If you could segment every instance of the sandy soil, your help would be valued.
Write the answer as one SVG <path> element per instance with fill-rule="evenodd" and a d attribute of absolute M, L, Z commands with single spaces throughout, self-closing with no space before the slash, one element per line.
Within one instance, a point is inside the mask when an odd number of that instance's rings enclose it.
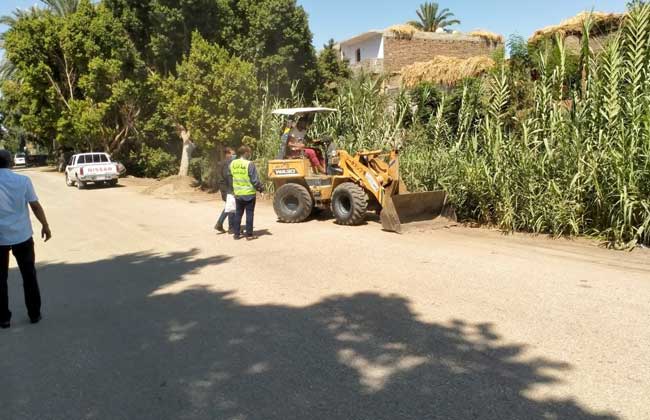
<path fill-rule="evenodd" d="M 605 250 L 588 240 L 559 240 L 460 227 L 398 236 L 383 232 L 376 220 L 357 228 L 337 226 L 327 217 L 296 226 L 277 223 L 268 202 L 261 202 L 256 214 L 257 242 L 234 241 L 211 230 L 222 203 L 213 195 L 207 200 L 161 199 L 141 193 L 151 186 L 142 181 L 126 180 L 121 188 L 67 189 L 59 174 L 28 171 L 51 220 L 55 240 L 37 246 L 45 319 L 39 326 L 27 325 L 16 268 L 10 274 L 13 329 L 0 332 L 0 405 L 7 419 L 436 419 L 650 419 L 650 324 L 650 254 L 646 249 L 628 253 Z"/>

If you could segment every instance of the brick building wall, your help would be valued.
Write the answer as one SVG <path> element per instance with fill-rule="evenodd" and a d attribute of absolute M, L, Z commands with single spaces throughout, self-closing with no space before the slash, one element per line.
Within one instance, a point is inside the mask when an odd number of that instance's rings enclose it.
<path fill-rule="evenodd" d="M 602 52 L 605 48 L 607 44 L 615 34 L 602 34 L 598 35 L 591 35 L 590 38 L 589 45 L 592 51 L 596 53 Z M 581 50 L 582 46 L 582 36 L 574 35 L 570 35 L 564 38 L 566 48 L 570 52 L 574 54 L 579 54 Z M 553 37 L 550 42 L 555 42 Z"/>
<path fill-rule="evenodd" d="M 430 60 L 435 56 L 445 56 L 463 58 L 484 55 L 489 56 L 501 45 L 476 37 L 462 35 L 440 34 L 417 34 L 411 39 L 399 39 L 393 36 L 385 35 L 384 44 L 384 71 L 388 73 L 398 72 L 405 66 L 418 62 L 425 62 Z"/>

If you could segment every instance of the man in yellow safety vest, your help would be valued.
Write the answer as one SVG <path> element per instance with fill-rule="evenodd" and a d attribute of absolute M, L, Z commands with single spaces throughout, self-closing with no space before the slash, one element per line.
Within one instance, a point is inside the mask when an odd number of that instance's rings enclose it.
<path fill-rule="evenodd" d="M 236 212 L 233 221 L 233 231 L 235 240 L 241 239 L 241 222 L 245 211 L 246 215 L 246 226 L 245 233 L 247 241 L 257 239 L 253 231 L 254 213 L 256 202 L 256 193 L 265 191 L 263 185 L 260 181 L 258 173 L 255 166 L 250 160 L 252 154 L 251 149 L 247 146 L 241 146 L 238 151 L 239 158 L 234 160 L 230 164 L 230 174 L 232 187 L 236 201 Z"/>

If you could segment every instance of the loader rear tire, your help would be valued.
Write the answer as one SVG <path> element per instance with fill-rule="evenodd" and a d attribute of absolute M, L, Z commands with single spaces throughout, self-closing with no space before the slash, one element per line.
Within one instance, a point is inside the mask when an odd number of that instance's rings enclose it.
<path fill-rule="evenodd" d="M 302 185 L 294 183 L 290 183 L 282 186 L 276 191 L 273 204 L 276 215 L 281 222 L 288 223 L 300 223 L 305 221 L 311 215 L 314 205 L 312 197 L 309 191 Z"/>
<path fill-rule="evenodd" d="M 332 212 L 338 224 L 351 226 L 361 224 L 365 221 L 368 205 L 368 197 L 364 189 L 356 184 L 351 182 L 346 182 L 337 187 L 334 191 L 332 196 L 331 207 Z"/>

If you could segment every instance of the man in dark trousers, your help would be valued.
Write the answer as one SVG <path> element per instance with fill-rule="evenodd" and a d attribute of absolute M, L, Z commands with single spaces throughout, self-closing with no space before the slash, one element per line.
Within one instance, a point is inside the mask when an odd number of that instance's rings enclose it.
<path fill-rule="evenodd" d="M 224 159 L 218 165 L 218 170 L 219 178 L 218 185 L 221 195 L 223 201 L 226 202 L 228 194 L 233 194 L 233 191 L 230 174 L 230 164 L 235 157 L 233 148 L 226 147 Z M 220 215 L 214 229 L 221 233 L 226 233 L 224 226 L 224 222 L 228 219 L 229 232 L 233 231 L 233 221 L 234 213 L 226 213 L 225 208 Z"/>
<path fill-rule="evenodd" d="M 245 232 L 247 240 L 253 240 L 258 238 L 254 236 L 253 230 L 254 224 L 254 213 L 256 202 L 256 191 L 263 192 L 264 188 L 260 181 L 258 173 L 254 164 L 250 161 L 252 154 L 251 149 L 246 146 L 241 146 L 238 151 L 239 158 L 232 161 L 230 165 L 230 172 L 231 182 L 236 201 L 236 211 L 233 223 L 234 239 L 238 241 L 241 237 L 241 222 L 245 211 L 246 215 L 246 228 Z"/>
<path fill-rule="evenodd" d="M 41 236 L 47 241 L 52 237 L 51 232 L 43 209 L 39 202 L 30 179 L 26 176 L 15 174 L 11 169 L 13 160 L 11 154 L 5 150 L 0 150 L 0 328 L 6 329 L 10 327 L 11 314 L 9 310 L 8 293 L 8 283 L 9 253 L 12 252 L 16 260 L 23 279 L 24 295 L 30 321 L 34 324 L 41 320 L 41 300 L 35 265 L 34 243 L 32 237 L 33 233 L 28 208 L 29 206 L 42 226 Z"/>

